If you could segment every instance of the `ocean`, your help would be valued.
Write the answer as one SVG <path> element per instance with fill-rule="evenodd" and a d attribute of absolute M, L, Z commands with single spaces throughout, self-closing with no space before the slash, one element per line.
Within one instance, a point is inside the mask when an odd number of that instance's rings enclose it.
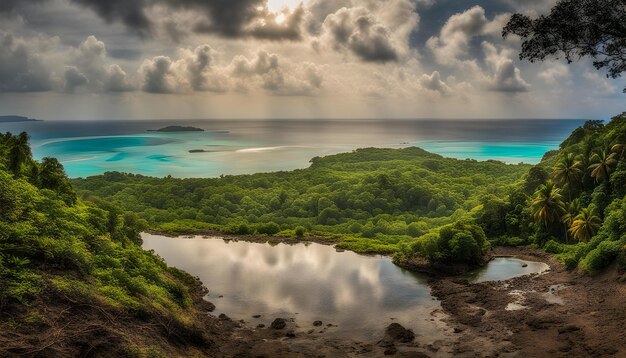
<path fill-rule="evenodd" d="M 181 178 L 244 174 L 306 168 L 311 158 L 371 147 L 398 148 L 416 146 L 441 155 L 460 159 L 497 160 L 509 163 L 538 163 L 546 151 L 556 149 L 571 131 L 582 124 L 583 120 L 532 120 L 118 120 L 96 121 L 56 121 L 9 123 L 0 123 L 0 131 L 17 133 L 25 130 L 30 134 L 34 158 L 39 159 L 49 156 L 56 157 L 61 161 L 70 177 L 83 177 L 101 174 L 108 171 L 117 171 L 161 177 L 170 175 Z M 151 131 L 170 125 L 181 125 L 202 128 L 204 132 L 164 133 Z"/>

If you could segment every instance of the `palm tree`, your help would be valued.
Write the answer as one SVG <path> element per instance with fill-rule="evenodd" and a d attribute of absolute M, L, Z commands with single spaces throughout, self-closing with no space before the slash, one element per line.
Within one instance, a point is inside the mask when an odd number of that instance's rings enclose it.
<path fill-rule="evenodd" d="M 536 192 L 535 197 L 531 203 L 531 207 L 535 220 L 543 222 L 547 228 L 549 224 L 560 221 L 561 215 L 565 212 L 562 196 L 559 189 L 554 185 L 553 181 L 549 181 L 545 184 L 540 186 Z"/>
<path fill-rule="evenodd" d="M 574 183 L 578 181 L 581 177 L 583 173 L 581 166 L 581 162 L 577 160 L 573 153 L 569 153 L 558 161 L 553 170 L 552 176 L 557 183 L 563 184 L 567 184 L 568 190 L 568 196 L 570 203 L 572 199 L 572 187 Z"/>
<path fill-rule="evenodd" d="M 572 200 L 574 201 L 569 202 L 567 206 L 564 214 L 562 218 L 562 222 L 564 223 L 565 227 L 566 243 L 568 240 L 568 231 L 575 219 L 581 211 L 581 204 L 579 199 Z"/>
<path fill-rule="evenodd" d="M 591 177 L 595 178 L 597 182 L 604 180 L 608 180 L 613 166 L 618 163 L 615 157 L 617 155 L 606 150 L 602 150 L 596 152 L 591 158 L 592 163 L 589 167 L 590 170 L 592 170 Z"/>
<path fill-rule="evenodd" d="M 597 216 L 592 208 L 583 208 L 572 223 L 571 227 L 569 231 L 573 237 L 579 241 L 583 241 L 587 242 L 596 234 L 602 223 L 602 220 Z"/>
<path fill-rule="evenodd" d="M 626 152 L 626 145 L 617 143 L 619 144 L 612 145 L 614 146 L 611 148 L 611 152 L 616 154 L 618 157 L 618 161 L 621 160 Z"/>
<path fill-rule="evenodd" d="M 29 144 L 29 135 L 25 132 L 23 132 L 18 135 L 12 138 L 10 145 L 9 154 L 9 168 L 13 173 L 16 177 L 20 176 L 22 167 L 27 161 L 31 157 L 31 152 Z"/>

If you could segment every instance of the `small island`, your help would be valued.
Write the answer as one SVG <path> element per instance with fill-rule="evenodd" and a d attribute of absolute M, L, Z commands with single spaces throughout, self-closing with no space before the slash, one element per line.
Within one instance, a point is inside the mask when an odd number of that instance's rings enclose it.
<path fill-rule="evenodd" d="M 189 126 L 169 126 L 156 130 L 148 130 L 151 132 L 204 132 L 204 130 L 200 128 Z"/>
<path fill-rule="evenodd" d="M 32 119 L 27 117 L 14 115 L 3 115 L 5 116 L 0 116 L 0 123 L 6 123 L 25 122 L 39 122 L 42 120 Z"/>

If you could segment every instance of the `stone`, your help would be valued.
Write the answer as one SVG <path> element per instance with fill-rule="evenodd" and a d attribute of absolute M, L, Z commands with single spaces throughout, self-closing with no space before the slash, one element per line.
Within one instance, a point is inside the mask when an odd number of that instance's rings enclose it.
<path fill-rule="evenodd" d="M 270 327 L 273 329 L 278 330 L 284 329 L 286 326 L 286 320 L 282 318 L 277 318 L 272 322 Z"/>
<path fill-rule="evenodd" d="M 405 328 L 401 325 L 397 323 L 391 323 L 386 329 L 385 334 L 390 338 L 395 341 L 399 342 L 406 343 L 412 342 L 415 338 L 414 332 Z"/>

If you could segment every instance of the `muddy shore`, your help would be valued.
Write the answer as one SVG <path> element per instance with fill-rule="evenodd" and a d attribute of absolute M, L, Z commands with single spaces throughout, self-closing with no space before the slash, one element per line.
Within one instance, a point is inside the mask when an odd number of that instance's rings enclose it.
<path fill-rule="evenodd" d="M 548 264 L 551 269 L 544 273 L 495 282 L 472 283 L 454 276 L 439 276 L 431 278 L 428 282 L 434 296 L 441 302 L 441 309 L 432 314 L 446 326 L 444 338 L 434 342 L 427 342 L 418 337 L 408 343 L 386 338 L 377 342 L 362 342 L 332 338 L 310 322 L 299 322 L 287 318 L 285 328 L 279 330 L 268 327 L 252 327 L 245 321 L 234 321 L 226 317 L 210 316 L 212 331 L 220 356 L 259 357 L 379 357 L 384 355 L 410 357 L 626 357 L 626 302 L 626 274 L 618 274 L 616 269 L 609 269 L 604 274 L 593 277 L 577 271 L 569 271 L 551 256 L 539 250 L 524 248 L 494 248 L 492 256 L 510 256 Z M 283 243 L 314 242 L 333 245 L 332 240 L 304 238 L 300 239 L 227 236 L 215 233 L 216 237 L 246 241 Z"/>

